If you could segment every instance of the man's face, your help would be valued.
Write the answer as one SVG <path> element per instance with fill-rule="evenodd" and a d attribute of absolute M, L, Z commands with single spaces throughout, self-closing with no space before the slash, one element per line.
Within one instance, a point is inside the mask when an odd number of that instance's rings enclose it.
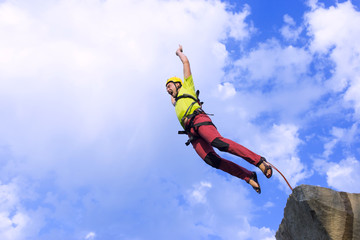
<path fill-rule="evenodd" d="M 166 85 L 166 89 L 169 94 L 173 97 L 175 98 L 177 95 L 177 90 L 175 84 L 176 83 L 170 82 Z"/>

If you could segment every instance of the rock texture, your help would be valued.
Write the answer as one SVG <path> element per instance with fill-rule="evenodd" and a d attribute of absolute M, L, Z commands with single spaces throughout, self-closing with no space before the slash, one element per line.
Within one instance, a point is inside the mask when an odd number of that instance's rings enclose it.
<path fill-rule="evenodd" d="M 360 194 L 352 194 L 344 192 L 339 192 L 326 188 L 308 185 L 302 185 L 295 188 L 293 192 L 289 197 L 284 212 L 284 217 L 276 234 L 276 240 L 303 240 L 307 239 L 312 240 L 323 240 L 327 239 L 338 240 L 360 240 Z"/>

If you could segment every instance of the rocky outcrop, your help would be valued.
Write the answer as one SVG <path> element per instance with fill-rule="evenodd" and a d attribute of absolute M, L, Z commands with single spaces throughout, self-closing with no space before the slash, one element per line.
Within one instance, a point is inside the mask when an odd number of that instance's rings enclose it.
<path fill-rule="evenodd" d="M 360 194 L 354 194 L 343 192 L 339 192 L 326 188 L 308 185 L 302 185 L 295 188 L 289 197 L 284 212 L 284 217 L 276 234 L 276 240 L 302 240 L 306 239 L 323 240 L 327 239 L 340 240 L 360 240 Z"/>

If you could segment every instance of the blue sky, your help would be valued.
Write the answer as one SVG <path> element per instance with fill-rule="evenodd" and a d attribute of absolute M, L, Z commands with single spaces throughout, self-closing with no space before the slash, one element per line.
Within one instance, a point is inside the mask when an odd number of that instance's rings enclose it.
<path fill-rule="evenodd" d="M 66 0 L 48 1 L 0 0 L 0 109 L 1 115 L 0 136 L 0 239 L 75 239 L 93 240 L 98 239 L 273 239 L 283 216 L 283 212 L 290 190 L 277 172 L 269 181 L 258 171 L 263 194 L 258 195 L 247 183 L 207 166 L 191 148 L 185 146 L 186 137 L 176 135 L 180 127 L 164 86 L 167 77 L 182 75 L 182 66 L 175 54 L 178 44 L 182 44 L 191 64 L 195 85 L 200 89 L 205 111 L 215 114 L 212 118 L 221 133 L 265 157 L 285 174 L 293 187 L 309 184 L 355 193 L 360 193 L 360 158 L 359 154 L 360 86 L 360 1 L 291 1 L 279 0 L 215 1 L 99 0 L 72 1 Z M 220 153 L 226 158 L 252 170 L 257 170 L 243 160 L 228 154 Z"/>

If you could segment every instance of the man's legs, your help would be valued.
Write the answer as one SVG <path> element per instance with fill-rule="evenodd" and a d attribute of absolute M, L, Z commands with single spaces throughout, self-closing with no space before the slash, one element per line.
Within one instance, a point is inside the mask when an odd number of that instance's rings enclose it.
<path fill-rule="evenodd" d="M 193 139 L 192 144 L 194 148 L 198 154 L 206 163 L 215 168 L 219 169 L 228 173 L 234 176 L 244 180 L 248 182 L 251 176 L 252 176 L 252 172 L 232 162 L 222 158 L 216 153 L 211 145 L 201 138 L 198 138 L 194 140 Z"/>
<path fill-rule="evenodd" d="M 229 139 L 222 137 L 215 127 L 212 125 L 204 125 L 199 127 L 198 128 L 196 133 L 194 129 L 191 129 L 191 133 L 196 136 L 199 135 L 206 142 L 212 146 L 215 147 L 221 151 L 228 152 L 244 159 L 250 163 L 254 165 L 258 164 L 261 158 L 261 156 L 255 153 L 241 145 Z M 194 120 L 194 124 L 205 122 L 210 122 L 211 120 L 206 114 L 201 114 L 196 116 Z"/>

